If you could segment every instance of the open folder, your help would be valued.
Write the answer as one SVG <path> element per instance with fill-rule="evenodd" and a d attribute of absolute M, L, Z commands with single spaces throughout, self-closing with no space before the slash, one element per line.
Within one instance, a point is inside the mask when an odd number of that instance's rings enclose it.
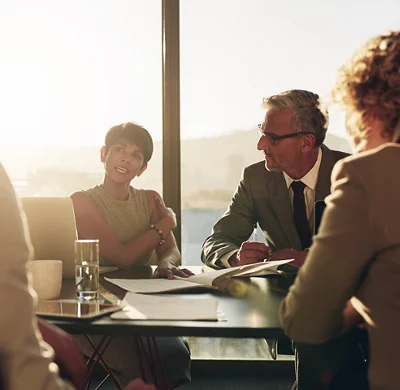
<path fill-rule="evenodd" d="M 116 279 L 104 277 L 106 280 L 129 292 L 147 294 L 182 291 L 196 289 L 215 289 L 213 282 L 218 278 L 222 276 L 229 277 L 246 277 L 273 274 L 278 274 L 277 268 L 281 265 L 294 261 L 292 259 L 273 261 L 262 263 L 258 263 L 207 272 L 185 278 L 174 276 L 174 280 L 160 279 Z"/>

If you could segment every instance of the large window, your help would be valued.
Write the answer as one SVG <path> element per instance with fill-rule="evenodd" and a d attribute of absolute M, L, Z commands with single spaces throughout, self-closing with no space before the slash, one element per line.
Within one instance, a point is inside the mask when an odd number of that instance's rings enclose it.
<path fill-rule="evenodd" d="M 327 97 L 334 80 L 336 70 L 366 38 L 389 29 L 398 29 L 399 2 L 394 0 L 378 1 L 341 1 L 291 0 L 282 2 L 259 0 L 246 1 L 242 0 L 192 0 L 181 1 L 180 10 L 181 79 L 182 221 L 182 240 L 183 262 L 188 265 L 199 264 L 201 244 L 210 233 L 213 224 L 225 210 L 237 185 L 244 166 L 262 159 L 256 148 L 257 136 L 255 126 L 263 120 L 264 111 L 260 108 L 261 98 L 288 89 L 306 89 L 316 92 L 323 97 Z M 330 109 L 330 125 L 326 143 L 330 148 L 350 151 L 346 137 L 343 119 L 338 110 Z"/>
<path fill-rule="evenodd" d="M 20 195 L 59 196 L 100 183 L 103 169 L 99 159 L 99 151 L 106 130 L 114 124 L 131 120 L 138 122 L 150 130 L 155 140 L 155 153 L 146 173 L 133 184 L 162 192 L 162 181 L 168 183 L 168 166 L 162 178 L 162 0 L 86 0 L 52 1 L 15 0 L 2 2 L 0 9 L 1 58 L 0 65 L 0 156 Z M 327 97 L 337 69 L 367 37 L 389 29 L 397 29 L 400 4 L 397 0 L 365 1 L 360 0 L 328 2 L 313 0 L 277 2 L 262 0 L 185 0 L 180 2 L 180 65 L 182 248 L 184 265 L 199 264 L 201 244 L 225 209 L 238 182 L 243 167 L 261 158 L 255 147 L 257 141 L 256 126 L 262 120 L 264 112 L 260 107 L 261 98 L 291 88 L 309 89 Z M 349 150 L 341 115 L 334 108 L 330 113 L 330 125 L 327 143 L 332 148 Z M 165 4 L 174 7 L 177 1 L 164 0 Z M 180 196 L 170 191 L 169 199 Z M 171 137 L 164 141 L 179 142 Z"/>
<path fill-rule="evenodd" d="M 161 136 L 162 132 L 161 43 L 161 0 L 77 0 L 61 1 L 43 0 L 39 1 L 17 0 L 2 3 L 0 13 L 1 59 L 0 64 L 0 128 L 1 136 L 0 151 L 1 159 L 10 175 L 19 194 L 31 196 L 64 196 L 76 190 L 90 187 L 101 182 L 103 174 L 103 168 L 99 158 L 99 151 L 108 127 L 126 121 L 136 121 L 148 129 L 156 140 L 154 157 L 147 172 L 137 180 L 137 185 L 162 191 L 162 159 Z"/>

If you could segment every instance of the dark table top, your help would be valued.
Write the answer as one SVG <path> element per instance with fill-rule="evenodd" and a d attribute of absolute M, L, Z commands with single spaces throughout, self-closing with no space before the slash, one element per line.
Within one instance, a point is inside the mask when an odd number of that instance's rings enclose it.
<path fill-rule="evenodd" d="M 279 322 L 279 307 L 287 291 L 290 282 L 282 276 L 267 276 L 269 277 L 237 278 L 230 278 L 220 277 L 214 283 L 220 290 L 203 293 L 205 292 L 192 292 L 178 295 L 192 297 L 195 293 L 204 296 L 212 296 L 218 299 L 220 308 L 227 320 L 213 321 L 148 321 L 114 320 L 109 317 L 103 317 L 94 321 L 52 320 L 51 322 L 70 333 L 113 334 L 120 334 L 162 336 L 230 337 L 249 338 L 280 338 L 284 335 Z M 123 298 L 126 292 L 118 287 L 104 280 L 104 275 L 100 275 L 101 286 L 100 293 L 102 297 L 113 302 Z M 131 271 L 115 271 L 104 274 L 111 278 L 151 278 L 152 267 L 138 267 Z M 60 298 L 75 298 L 75 285 L 73 280 L 64 280 Z M 196 273 L 201 272 L 202 267 L 187 267 Z"/>

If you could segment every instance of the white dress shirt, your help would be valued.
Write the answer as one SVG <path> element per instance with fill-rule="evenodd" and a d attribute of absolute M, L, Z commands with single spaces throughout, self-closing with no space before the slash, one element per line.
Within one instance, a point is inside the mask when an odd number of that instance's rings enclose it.
<path fill-rule="evenodd" d="M 313 167 L 309 170 L 307 174 L 300 179 L 305 185 L 304 192 L 306 207 L 306 211 L 309 224 L 311 231 L 313 231 L 313 226 L 314 222 L 311 217 L 314 208 L 315 198 L 315 191 L 318 179 L 318 174 L 322 159 L 322 152 L 319 148 L 318 156 L 316 162 Z M 294 180 L 290 177 L 284 172 L 283 173 L 289 193 L 290 202 L 293 210 L 293 191 L 291 187 L 290 188 L 291 184 Z M 220 260 L 223 266 L 227 268 L 231 267 L 229 262 L 229 258 L 234 254 L 238 252 L 238 250 L 233 250 L 222 256 Z"/>
<path fill-rule="evenodd" d="M 307 174 L 300 179 L 295 181 L 301 181 L 305 184 L 304 193 L 305 200 L 306 206 L 306 211 L 309 224 L 311 231 L 313 230 L 313 224 L 312 215 L 314 207 L 315 199 L 315 191 L 318 180 L 318 174 L 322 159 L 322 152 L 320 148 L 319 151 L 316 163 L 314 165 Z M 284 172 L 283 173 L 289 193 L 290 200 L 293 211 L 293 200 L 294 194 L 291 185 L 294 180 L 290 177 Z"/>

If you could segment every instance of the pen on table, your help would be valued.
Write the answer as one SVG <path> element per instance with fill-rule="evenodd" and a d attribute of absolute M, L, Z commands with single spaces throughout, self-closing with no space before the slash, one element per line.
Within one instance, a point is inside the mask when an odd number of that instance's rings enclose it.
<path fill-rule="evenodd" d="M 254 226 L 252 240 L 252 242 L 256 242 L 258 241 L 257 232 L 257 223 L 255 223 Z M 267 262 L 269 256 L 263 260 L 263 262 Z"/>
<path fill-rule="evenodd" d="M 253 235 L 252 242 L 257 242 L 257 223 L 255 223 L 254 226 Z"/>

